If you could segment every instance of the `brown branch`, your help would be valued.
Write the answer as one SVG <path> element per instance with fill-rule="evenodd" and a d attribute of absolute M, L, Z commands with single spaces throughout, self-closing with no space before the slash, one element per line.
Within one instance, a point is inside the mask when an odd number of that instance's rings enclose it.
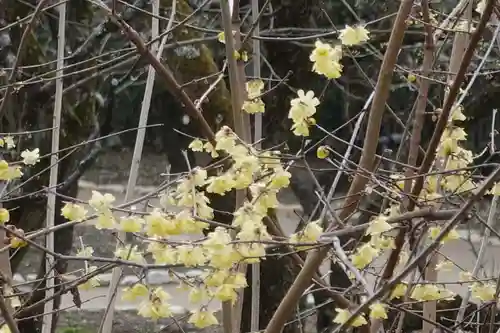
<path fill-rule="evenodd" d="M 128 24 L 122 19 L 114 15 L 109 7 L 100 7 L 106 10 L 112 22 L 119 26 L 128 38 L 136 47 L 138 51 L 155 70 L 164 81 L 173 95 L 178 98 L 184 107 L 187 114 L 198 122 L 202 135 L 215 146 L 215 135 L 210 126 L 199 109 L 198 110 L 191 99 L 175 79 L 171 71 L 156 58 L 150 51 L 138 33 Z"/>
<path fill-rule="evenodd" d="M 422 68 L 422 78 L 419 90 L 410 140 L 410 144 L 408 158 L 408 165 L 414 167 L 417 163 L 422 131 L 425 118 L 425 113 L 430 82 L 429 77 L 431 72 L 434 56 L 434 45 L 432 28 L 430 24 L 430 17 L 428 0 L 422 0 L 422 11 L 424 23 L 424 27 L 426 34 L 424 48 L 424 56 Z M 382 275 L 382 282 L 390 279 L 397 264 L 404 242 L 406 232 L 407 228 L 402 228 L 398 233 L 395 239 L 395 247 L 391 252 L 388 260 Z M 414 173 L 413 169 L 407 168 L 405 171 L 404 193 L 411 193 Z M 411 195 L 406 195 L 402 203 L 402 211 L 406 210 L 411 211 L 415 208 L 410 206 L 410 201 L 414 200 Z"/>

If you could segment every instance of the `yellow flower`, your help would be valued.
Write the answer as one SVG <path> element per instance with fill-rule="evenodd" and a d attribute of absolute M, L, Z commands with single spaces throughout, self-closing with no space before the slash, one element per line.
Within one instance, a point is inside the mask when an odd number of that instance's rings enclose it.
<path fill-rule="evenodd" d="M 19 178 L 23 175 L 19 166 L 11 167 L 8 164 L 5 160 L 1 160 L 0 163 L 0 180 L 11 180 Z"/>
<path fill-rule="evenodd" d="M 298 121 L 293 124 L 291 129 L 294 135 L 308 137 L 310 132 L 309 131 L 309 123 L 306 121 Z"/>
<path fill-rule="evenodd" d="M 370 312 L 369 317 L 373 319 L 386 319 L 388 318 L 386 310 L 386 305 L 385 305 L 381 303 L 375 303 L 369 306 L 370 309 Z"/>
<path fill-rule="evenodd" d="M 137 245 L 133 245 L 135 246 L 131 246 L 119 247 L 115 252 L 115 256 L 120 259 L 126 260 L 140 264 L 146 263 L 145 262 L 145 260 L 141 252 L 137 250 Z"/>
<path fill-rule="evenodd" d="M 7 147 L 5 148 L 9 149 L 12 149 L 16 147 L 16 145 L 12 136 L 7 136 L 3 138 L 3 139 Z"/>
<path fill-rule="evenodd" d="M 360 44 L 369 40 L 369 32 L 364 27 L 360 25 L 353 27 L 346 25 L 346 27 L 340 31 L 339 38 L 343 45 L 350 46 L 356 45 Z"/>
<path fill-rule="evenodd" d="M 223 302 L 228 301 L 232 301 L 230 302 L 234 304 L 237 299 L 237 294 L 233 285 L 225 284 L 223 284 L 216 290 L 214 294 L 215 298 Z"/>
<path fill-rule="evenodd" d="M 227 283 L 232 285 L 236 288 L 244 288 L 248 286 L 245 274 L 240 272 L 235 272 L 226 279 Z"/>
<path fill-rule="evenodd" d="M 18 248 L 25 247 L 27 244 L 28 243 L 24 240 L 15 236 L 10 238 L 10 246 L 13 248 Z"/>
<path fill-rule="evenodd" d="M 242 109 L 246 112 L 250 114 L 264 113 L 265 111 L 265 105 L 263 101 L 259 98 L 243 102 Z"/>
<path fill-rule="evenodd" d="M 76 204 L 67 202 L 65 205 L 61 210 L 61 215 L 70 221 L 81 221 L 86 218 L 87 211 L 83 206 Z"/>
<path fill-rule="evenodd" d="M 210 296 L 210 292 L 204 287 L 191 287 L 190 290 L 188 297 L 190 303 L 200 303 L 209 298 Z"/>
<path fill-rule="evenodd" d="M 146 318 L 150 318 L 156 320 L 162 318 L 170 317 L 172 314 L 170 307 L 170 303 L 169 305 L 166 300 L 170 299 L 170 295 L 166 292 L 160 287 L 157 287 L 151 294 L 149 300 L 142 301 L 139 307 L 138 314 Z"/>
<path fill-rule="evenodd" d="M 332 47 L 330 44 L 324 43 L 318 40 L 315 44 L 315 48 L 310 55 L 310 59 L 313 63 L 312 71 L 313 71 L 330 79 L 335 79 L 340 77 L 342 70 L 342 66 L 339 62 L 342 56 L 341 46 Z"/>
<path fill-rule="evenodd" d="M 27 149 L 25 150 L 21 153 L 21 157 L 23 158 L 23 164 L 31 166 L 32 165 L 34 165 L 40 161 L 39 148 L 36 148 L 31 151 Z"/>
<path fill-rule="evenodd" d="M 270 177 L 272 178 L 271 182 L 268 186 L 272 189 L 279 189 L 288 187 L 290 184 L 291 173 L 282 169 L 280 170 L 275 171 L 275 173 Z"/>
<path fill-rule="evenodd" d="M 100 286 L 100 280 L 98 276 L 94 276 L 89 279 L 77 287 L 81 290 L 87 291 L 89 290 Z M 85 274 L 89 274 L 95 271 L 98 268 L 95 266 L 90 266 L 85 270 Z"/>
<path fill-rule="evenodd" d="M 373 261 L 375 257 L 379 254 L 379 250 L 375 248 L 370 244 L 366 243 L 362 245 L 356 250 L 356 252 L 352 257 L 352 262 L 355 267 L 359 269 L 363 269 Z"/>
<path fill-rule="evenodd" d="M 324 159 L 328 157 L 330 153 L 328 147 L 324 146 L 319 146 L 317 150 L 316 154 L 319 159 Z"/>
<path fill-rule="evenodd" d="M 170 265 L 177 264 L 178 260 L 178 254 L 175 248 L 168 245 L 163 244 L 153 241 L 148 246 L 147 251 L 152 253 L 155 264 L 166 265 Z"/>
<path fill-rule="evenodd" d="M 225 34 L 223 30 L 222 32 L 218 33 L 217 38 L 220 43 L 225 44 Z"/>
<path fill-rule="evenodd" d="M 196 138 L 189 144 L 188 148 L 195 152 L 203 152 L 203 143 L 200 139 Z"/>
<path fill-rule="evenodd" d="M 407 285 L 404 283 L 400 283 L 396 285 L 395 285 L 393 290 L 391 292 L 389 299 L 396 299 L 405 296 L 407 291 Z"/>
<path fill-rule="evenodd" d="M 137 216 L 124 216 L 126 217 L 121 217 L 120 224 L 120 229 L 125 232 L 132 232 L 130 233 L 140 232 L 142 229 L 143 224 L 145 223 L 143 219 Z"/>
<path fill-rule="evenodd" d="M 189 316 L 188 322 L 192 324 L 196 327 L 202 329 L 203 329 L 209 326 L 215 325 L 219 324 L 217 319 L 212 311 L 204 310 L 197 310 L 193 312 L 192 313 L 190 317 Z"/>
<path fill-rule="evenodd" d="M 343 324 L 347 322 L 347 321 L 351 316 L 351 314 L 349 310 L 344 309 L 336 308 L 337 315 L 336 316 L 333 320 L 333 322 L 339 324 Z M 352 327 L 357 327 L 362 326 L 367 324 L 367 323 L 366 319 L 361 315 L 357 315 L 351 324 Z"/>
<path fill-rule="evenodd" d="M 213 271 L 207 270 L 205 276 L 204 280 L 205 284 L 209 287 L 217 287 L 222 285 L 230 275 L 229 271 L 227 270 L 217 270 Z"/>
<path fill-rule="evenodd" d="M 495 183 L 493 187 L 488 191 L 488 195 L 489 194 L 497 196 L 500 196 L 500 182 L 496 182 L 498 183 Z"/>
<path fill-rule="evenodd" d="M 178 262 L 188 267 L 200 266 L 204 264 L 207 259 L 205 255 L 204 251 L 200 246 L 186 245 L 182 245 L 177 248 L 178 258 Z"/>
<path fill-rule="evenodd" d="M 207 185 L 206 191 L 209 193 L 215 193 L 221 195 L 225 195 L 225 193 L 231 191 L 235 184 L 235 183 L 231 174 L 229 173 L 224 173 L 223 175 L 215 177 L 210 177 L 207 181 L 208 187 Z"/>
<path fill-rule="evenodd" d="M 159 209 L 155 208 L 150 214 L 145 217 L 146 230 L 146 234 L 151 237 L 155 236 L 164 237 L 172 235 L 177 235 L 182 233 L 181 226 L 179 220 L 169 218 Z"/>
<path fill-rule="evenodd" d="M 474 282 L 470 287 L 472 297 L 476 298 L 484 302 L 492 301 L 495 300 L 496 288 L 495 284 L 490 283 L 486 283 Z"/>
<path fill-rule="evenodd" d="M 111 211 L 107 210 L 102 212 L 98 215 L 97 220 L 95 224 L 96 229 L 100 230 L 103 229 L 108 229 L 112 230 L 115 229 L 116 225 L 116 221 Z"/>
<path fill-rule="evenodd" d="M 450 119 L 453 121 L 463 121 L 467 119 L 463 113 L 463 106 L 459 105 L 455 107 L 454 107 L 452 111 Z"/>
<path fill-rule="evenodd" d="M 89 201 L 89 205 L 97 211 L 101 212 L 109 210 L 111 208 L 111 204 L 115 201 L 115 198 L 112 194 L 108 193 L 102 194 L 98 191 L 92 191 L 92 196 L 90 200 Z"/>
<path fill-rule="evenodd" d="M 293 120 L 295 122 L 302 121 L 313 116 L 316 112 L 316 108 L 320 103 L 318 98 L 314 96 L 314 92 L 309 90 L 306 94 L 303 90 L 298 90 L 297 94 L 298 97 L 290 101 L 291 106 L 288 118 Z"/>
<path fill-rule="evenodd" d="M 393 249 L 395 248 L 395 243 L 393 238 L 389 237 L 384 237 L 379 234 L 377 235 L 373 235 L 370 240 L 370 244 L 376 249 L 382 250 Z"/>
<path fill-rule="evenodd" d="M 0 329 L 0 333 L 11 333 L 11 331 L 7 324 L 4 324 Z"/>
<path fill-rule="evenodd" d="M 239 244 L 238 249 L 239 252 L 241 256 L 245 258 L 243 262 L 250 263 L 255 263 L 260 262 L 261 258 L 264 258 L 266 254 L 264 244 L 253 243 L 251 244 Z"/>
<path fill-rule="evenodd" d="M 215 148 L 208 140 L 203 146 L 203 150 L 204 148 L 207 153 L 210 153 L 212 158 L 216 158 L 220 156 L 219 155 L 215 149 Z"/>
<path fill-rule="evenodd" d="M 443 244 L 447 242 L 447 241 L 459 239 L 460 238 L 459 233 L 455 230 L 457 229 L 453 229 L 448 232 L 448 234 L 442 239 L 441 244 Z M 435 240 L 437 237 L 441 232 L 441 228 L 439 227 L 432 227 L 430 228 L 429 229 L 429 236 L 431 240 Z"/>
<path fill-rule="evenodd" d="M 264 88 L 264 83 L 262 80 L 258 79 L 254 79 L 247 82 L 246 83 L 246 89 L 248 96 L 248 100 L 253 100 L 257 98 L 261 95 L 262 91 Z"/>
<path fill-rule="evenodd" d="M 392 229 L 392 226 L 386 221 L 388 221 L 388 217 L 383 215 L 380 215 L 371 221 L 369 226 L 366 231 L 366 235 L 376 235 L 381 234 L 388 231 Z"/>
<path fill-rule="evenodd" d="M 420 284 L 416 285 L 410 297 L 416 300 L 421 301 L 428 301 L 437 300 L 441 298 L 442 298 L 439 287 L 435 285 L 431 284 L 425 284 L 423 285 Z"/>
<path fill-rule="evenodd" d="M 416 78 L 415 74 L 411 73 L 409 73 L 407 77 L 407 81 L 411 83 L 415 82 L 417 78 Z"/>
<path fill-rule="evenodd" d="M 123 290 L 122 299 L 126 301 L 133 301 L 138 298 L 147 296 L 149 292 L 148 288 L 144 285 L 140 283 L 135 283 L 132 287 L 128 287 Z"/>
<path fill-rule="evenodd" d="M 9 221 L 10 219 L 10 215 L 9 210 L 8 210 L 4 208 L 0 208 L 0 224 L 3 224 Z"/>
<path fill-rule="evenodd" d="M 317 241 L 323 232 L 323 229 L 319 224 L 320 221 L 314 221 L 307 224 L 302 232 L 303 232 L 303 237 L 304 241 L 309 242 L 313 242 Z"/>
<path fill-rule="evenodd" d="M 213 250 L 223 250 L 231 241 L 231 237 L 226 229 L 221 227 L 217 227 L 214 231 L 209 233 L 206 240 L 202 243 L 204 247 Z"/>

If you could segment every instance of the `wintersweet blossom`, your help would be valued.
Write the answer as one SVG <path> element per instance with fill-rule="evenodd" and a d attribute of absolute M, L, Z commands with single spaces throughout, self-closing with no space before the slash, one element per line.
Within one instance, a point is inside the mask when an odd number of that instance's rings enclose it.
<path fill-rule="evenodd" d="M 365 42 L 369 40 L 369 31 L 364 27 L 360 25 L 353 27 L 346 25 L 346 27 L 340 31 L 339 38 L 343 45 L 350 46 L 358 45 Z"/>
<path fill-rule="evenodd" d="M 86 291 L 100 286 L 101 282 L 98 276 L 96 275 L 90 278 L 86 281 L 78 286 L 79 290 L 84 290 Z M 90 266 L 85 269 L 85 274 L 89 274 L 97 270 L 97 266 Z"/>
<path fill-rule="evenodd" d="M 319 146 L 317 149 L 317 150 L 316 154 L 319 159 L 323 159 L 327 158 L 330 154 L 328 147 L 324 146 Z"/>
<path fill-rule="evenodd" d="M 9 221 L 10 219 L 10 215 L 9 210 L 8 210 L 5 208 L 0 208 L 0 224 L 3 224 Z"/>
<path fill-rule="evenodd" d="M 359 269 L 363 269 L 371 263 L 379 253 L 380 250 L 375 248 L 369 243 L 365 243 L 356 249 L 356 251 L 352 256 L 352 262 L 355 267 Z"/>
<path fill-rule="evenodd" d="M 141 298 L 146 296 L 150 293 L 148 289 L 145 285 L 140 283 L 137 283 L 132 286 L 124 289 L 122 295 L 122 299 L 126 301 L 133 301 L 137 299 L 137 298 Z"/>
<path fill-rule="evenodd" d="M 346 323 L 349 318 L 351 317 L 351 313 L 350 311 L 346 309 L 336 308 L 335 310 L 337 313 L 336 317 L 333 320 L 333 322 L 338 324 L 342 324 Z M 350 325 L 353 327 L 357 327 L 362 326 L 367 324 L 367 322 L 363 315 L 357 315 Z"/>
<path fill-rule="evenodd" d="M 317 241 L 323 232 L 323 228 L 320 226 L 319 221 L 314 221 L 309 223 L 305 226 L 303 230 L 290 236 L 290 242 L 294 244 L 307 243 L 313 243 Z M 310 248 L 307 246 L 298 246 L 297 249 L 300 250 L 304 250 Z"/>
<path fill-rule="evenodd" d="M 105 210 L 107 211 L 103 211 L 98 215 L 97 220 L 94 225 L 98 230 L 105 229 L 112 230 L 116 229 L 117 225 L 117 224 L 116 220 L 111 211 L 112 210 Z"/>
<path fill-rule="evenodd" d="M 149 299 L 145 300 L 139 304 L 138 314 L 146 318 L 150 318 L 155 320 L 172 316 L 171 305 L 167 302 L 171 297 L 163 288 L 159 287 L 154 290 L 150 293 Z"/>
<path fill-rule="evenodd" d="M 494 184 L 492 188 L 488 191 L 488 195 L 489 194 L 497 196 L 500 196 L 500 182 L 498 182 Z"/>
<path fill-rule="evenodd" d="M 395 299 L 400 298 L 406 295 L 407 289 L 408 288 L 406 283 L 399 283 L 395 285 L 390 294 L 389 299 Z"/>
<path fill-rule="evenodd" d="M 102 194 L 98 191 L 93 190 L 95 191 L 92 191 L 92 196 L 88 203 L 91 207 L 95 209 L 96 211 L 101 212 L 108 210 L 111 208 L 111 204 L 116 200 L 114 196 L 112 194 L 108 193 Z"/>
<path fill-rule="evenodd" d="M 40 161 L 39 148 L 36 148 L 32 150 L 31 151 L 27 149 L 25 150 L 21 153 L 21 158 L 22 156 L 23 160 L 22 162 L 26 165 L 34 165 Z"/>
<path fill-rule="evenodd" d="M 202 266 L 206 261 L 207 259 L 205 255 L 205 252 L 202 247 L 198 246 L 188 245 L 182 245 L 177 248 L 178 258 L 178 262 L 188 267 Z"/>
<path fill-rule="evenodd" d="M 390 230 L 393 228 L 387 221 L 388 221 L 388 217 L 384 215 L 380 215 L 371 221 L 369 226 L 366 231 L 366 235 L 376 235 L 381 234 Z"/>
<path fill-rule="evenodd" d="M 419 284 L 414 287 L 414 288 L 413 292 L 412 292 L 410 297 L 416 300 L 421 301 L 428 301 L 437 300 L 441 298 L 440 290 L 438 286 L 437 285 L 429 284 Z"/>
<path fill-rule="evenodd" d="M 313 65 L 312 71 L 313 71 L 330 79 L 335 79 L 340 77 L 342 70 L 342 66 L 339 62 L 342 57 L 342 51 L 340 46 L 332 47 L 330 44 L 321 42 L 318 39 L 315 43 L 315 47 L 311 54 L 309 58 Z"/>
<path fill-rule="evenodd" d="M 292 119 L 293 123 L 292 128 L 291 128 L 295 135 L 300 136 L 309 136 L 309 126 L 315 123 L 313 116 L 316 112 L 316 108 L 320 103 L 318 98 L 314 97 L 314 92 L 309 90 L 306 94 L 302 89 L 297 92 L 298 97 L 290 101 L 291 106 L 288 117 L 290 119 Z"/>
<path fill-rule="evenodd" d="M 212 293 L 206 288 L 202 286 L 197 286 L 190 288 L 190 290 L 188 296 L 189 302 L 194 304 L 203 302 L 204 301 L 208 299 L 212 296 Z"/>
<path fill-rule="evenodd" d="M 115 256 L 120 259 L 126 260 L 140 264 L 144 264 L 145 260 L 142 254 L 138 249 L 137 245 L 133 245 L 135 246 L 129 246 L 119 247 L 115 252 Z"/>
<path fill-rule="evenodd" d="M 264 87 L 264 82 L 259 79 L 254 79 L 256 80 L 251 80 L 246 83 L 247 99 L 243 104 L 242 108 L 249 114 L 261 113 L 265 113 L 265 105 L 260 96 Z"/>
<path fill-rule="evenodd" d="M 61 215 L 70 221 L 81 221 L 85 219 L 87 214 L 87 211 L 84 206 L 79 205 L 74 203 L 67 202 L 63 207 L 61 210 Z"/>
<path fill-rule="evenodd" d="M 129 216 L 125 216 L 120 218 L 120 222 L 119 223 L 121 231 L 134 233 L 135 232 L 140 232 L 142 229 L 142 227 L 145 223 L 144 219 L 143 219 L 138 216 L 131 215 Z"/>
<path fill-rule="evenodd" d="M 22 177 L 23 174 L 20 166 L 16 166 L 12 167 L 4 160 L 0 160 L 0 180 L 5 180 L 3 181 L 16 179 Z"/>
<path fill-rule="evenodd" d="M 236 301 L 238 297 L 235 286 L 228 284 L 223 284 L 217 288 L 214 294 L 215 298 L 222 302 L 230 302 L 234 304 Z"/>
<path fill-rule="evenodd" d="M 1 147 L 7 146 L 5 147 L 9 150 L 12 149 L 16 147 L 16 145 L 12 136 L 6 136 L 1 139 L 3 144 L 2 143 Z"/>
<path fill-rule="evenodd" d="M 386 310 L 386 305 L 379 302 L 377 302 L 369 306 L 370 310 L 370 312 L 369 317 L 373 319 L 386 319 L 388 318 Z"/>
<path fill-rule="evenodd" d="M 196 138 L 189 144 L 188 148 L 195 152 L 203 152 L 203 143 L 200 139 Z"/>
<path fill-rule="evenodd" d="M 203 310 L 197 310 L 193 312 L 192 313 L 188 320 L 188 322 L 192 324 L 196 327 L 200 329 L 203 329 L 209 326 L 216 325 L 218 324 L 218 321 L 213 312 L 214 311 L 209 311 L 205 309 L 201 309 Z"/>
<path fill-rule="evenodd" d="M 456 229 L 451 229 L 445 236 L 442 240 L 441 243 L 443 244 L 447 242 L 452 240 L 456 240 L 460 238 L 460 236 Z M 429 236 L 431 240 L 432 240 L 436 239 L 439 234 L 440 234 L 442 229 L 439 227 L 435 226 L 429 228 Z"/>
<path fill-rule="evenodd" d="M 475 282 L 468 288 L 470 288 L 472 297 L 479 299 L 481 301 L 486 302 L 495 300 L 496 290 L 496 285 L 492 283 L 487 283 Z"/>

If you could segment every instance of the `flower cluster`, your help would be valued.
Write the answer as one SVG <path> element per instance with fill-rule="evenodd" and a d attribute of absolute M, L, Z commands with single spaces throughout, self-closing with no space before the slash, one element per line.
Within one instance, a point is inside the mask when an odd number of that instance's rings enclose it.
<path fill-rule="evenodd" d="M 290 119 L 292 119 L 293 123 L 292 130 L 295 135 L 300 136 L 309 136 L 309 127 L 315 124 L 315 120 L 313 117 L 316 112 L 316 108 L 320 103 L 318 99 L 314 95 L 314 91 L 308 91 L 306 94 L 303 90 L 299 90 L 297 98 L 291 100 L 291 106 L 288 117 Z"/>
<path fill-rule="evenodd" d="M 263 113 L 265 112 L 265 105 L 260 96 L 264 87 L 264 81 L 255 79 L 257 80 L 251 80 L 246 83 L 247 96 L 247 100 L 242 105 L 243 110 L 250 114 Z"/>

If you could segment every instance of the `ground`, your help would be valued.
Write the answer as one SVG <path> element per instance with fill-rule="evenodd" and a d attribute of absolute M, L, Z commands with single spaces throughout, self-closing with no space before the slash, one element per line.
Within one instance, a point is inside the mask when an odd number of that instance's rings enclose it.
<path fill-rule="evenodd" d="M 142 318 L 132 311 L 119 311 L 117 313 L 113 328 L 113 333 L 192 333 L 196 332 L 201 333 L 222 333 L 222 328 L 219 326 L 214 326 L 200 330 L 187 323 L 186 316 L 179 316 L 174 319 L 166 319 L 156 322 Z M 59 325 L 56 333 L 96 333 L 103 315 L 103 311 L 84 311 L 80 312 L 66 312 L 61 316 Z M 304 333 L 313 332 L 313 328 L 315 324 L 315 316 L 310 316 L 304 320 Z M 221 322 L 220 313 L 216 314 L 220 323 Z"/>

